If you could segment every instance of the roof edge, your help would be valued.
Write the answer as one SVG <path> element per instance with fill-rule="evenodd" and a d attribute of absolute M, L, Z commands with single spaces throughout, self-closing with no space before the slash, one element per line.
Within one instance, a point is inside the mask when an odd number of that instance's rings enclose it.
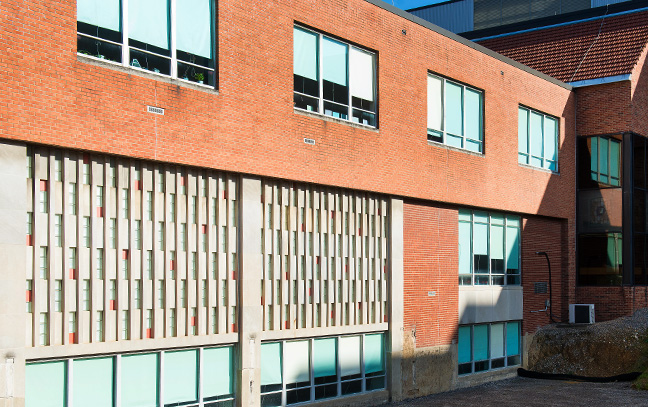
<path fill-rule="evenodd" d="M 389 4 L 381 0 L 363 0 L 369 3 L 398 16 L 446 37 L 452 40 L 498 60 L 516 68 L 531 74 L 568 90 L 572 90 L 572 86 L 566 83 L 513 60 L 487 48 L 474 42 L 442 28 L 414 15 Z"/>
<path fill-rule="evenodd" d="M 625 81 L 631 80 L 631 74 L 621 74 L 623 75 L 618 75 L 606 77 L 583 80 L 571 82 L 566 82 L 570 85 L 575 88 L 604 84 Z"/>

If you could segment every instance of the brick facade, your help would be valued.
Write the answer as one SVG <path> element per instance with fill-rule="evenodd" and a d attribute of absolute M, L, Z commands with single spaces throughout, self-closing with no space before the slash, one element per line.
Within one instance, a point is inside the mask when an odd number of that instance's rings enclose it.
<path fill-rule="evenodd" d="M 418 202 L 410 202 L 404 204 L 404 317 L 404 330 L 412 333 L 417 348 L 450 344 L 457 336 L 458 312 L 458 256 L 457 252 L 458 240 L 458 210 L 430 205 Z M 428 293 L 435 293 L 431 297 Z"/>

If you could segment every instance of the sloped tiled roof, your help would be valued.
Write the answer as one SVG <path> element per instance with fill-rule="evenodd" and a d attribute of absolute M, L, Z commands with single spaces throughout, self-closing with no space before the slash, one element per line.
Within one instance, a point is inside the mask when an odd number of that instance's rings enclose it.
<path fill-rule="evenodd" d="M 648 12 L 640 12 L 590 21 L 477 41 L 482 45 L 512 59 L 562 81 L 569 82 L 601 78 L 631 73 L 648 41 Z"/>

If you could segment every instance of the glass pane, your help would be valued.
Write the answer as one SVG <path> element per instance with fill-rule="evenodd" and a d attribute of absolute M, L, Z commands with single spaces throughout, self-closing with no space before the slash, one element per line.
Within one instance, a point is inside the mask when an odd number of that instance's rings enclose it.
<path fill-rule="evenodd" d="M 471 329 L 469 326 L 463 326 L 459 327 L 458 334 L 458 364 L 466 363 L 471 361 L 471 337 L 470 333 Z"/>
<path fill-rule="evenodd" d="M 491 225 L 490 253 L 492 259 L 504 259 L 504 230 L 503 226 L 495 225 Z"/>
<path fill-rule="evenodd" d="M 473 254 L 488 255 L 488 225 L 485 224 L 475 223 L 473 227 Z"/>
<path fill-rule="evenodd" d="M 314 342 L 313 356 L 314 372 L 314 377 L 323 377 L 336 375 L 337 354 L 336 351 L 336 338 L 325 338 L 323 339 L 315 339 Z"/>
<path fill-rule="evenodd" d="M 447 133 L 451 133 L 459 136 L 463 135 L 463 87 L 454 83 L 446 81 L 445 84 L 445 129 Z"/>
<path fill-rule="evenodd" d="M 73 405 L 80 407 L 94 406 L 99 407 L 113 407 L 113 357 L 101 358 L 73 360 L 73 381 L 72 385 L 73 393 Z"/>
<path fill-rule="evenodd" d="M 145 407 L 157 405 L 158 401 L 158 354 L 139 354 L 137 355 L 122 356 L 121 361 L 121 407 Z"/>
<path fill-rule="evenodd" d="M 300 76 L 313 80 L 318 80 L 317 57 L 317 45 L 318 35 L 302 29 L 295 27 L 294 30 L 293 58 L 294 62 L 294 74 Z"/>
<path fill-rule="evenodd" d="M 504 356 L 504 323 L 498 323 L 496 324 L 491 324 L 490 347 L 490 359 L 500 358 Z"/>
<path fill-rule="evenodd" d="M 542 123 L 543 119 L 542 115 L 534 112 L 530 112 L 530 154 L 537 157 L 542 157 L 543 144 Z"/>
<path fill-rule="evenodd" d="M 197 375 L 198 367 L 196 350 L 190 350 L 188 351 L 164 352 L 164 404 L 171 403 L 195 401 L 197 398 Z"/>
<path fill-rule="evenodd" d="M 506 265 L 507 269 L 519 269 L 519 228 L 507 226 L 506 231 L 506 244 L 507 256 Z"/>
<path fill-rule="evenodd" d="M 306 382 L 310 382 L 309 341 L 305 340 L 306 341 L 293 341 L 285 343 L 284 361 L 285 365 L 285 373 L 284 382 L 287 384 Z"/>
<path fill-rule="evenodd" d="M 282 383 L 281 345 L 282 343 L 267 343 L 261 345 L 261 385 L 278 384 Z"/>
<path fill-rule="evenodd" d="M 557 135 L 558 131 L 557 126 L 557 122 L 555 119 L 545 116 L 544 121 L 544 158 L 551 161 L 557 161 L 557 151 L 556 147 L 557 143 Z"/>
<path fill-rule="evenodd" d="M 518 152 L 528 154 L 528 116 L 529 112 L 525 109 L 519 108 L 518 113 Z"/>
<path fill-rule="evenodd" d="M 211 0 L 183 0 L 176 3 L 176 13 L 177 49 L 192 54 L 212 59 L 212 33 Z"/>
<path fill-rule="evenodd" d="M 371 335 L 365 335 L 364 342 L 364 360 L 365 374 L 384 371 L 384 357 L 385 355 L 383 341 L 383 334 L 373 334 Z"/>
<path fill-rule="evenodd" d="M 341 377 L 359 374 L 361 373 L 360 364 L 360 336 L 349 336 L 339 338 L 340 371 Z"/>
<path fill-rule="evenodd" d="M 612 177 L 618 179 L 620 175 L 620 143 L 615 140 L 611 140 L 610 143 L 610 175 Z"/>
<path fill-rule="evenodd" d="M 601 175 L 609 175 L 608 162 L 608 139 L 600 138 L 599 141 L 599 159 L 600 171 Z"/>
<path fill-rule="evenodd" d="M 466 221 L 470 222 L 472 219 L 472 215 L 471 211 L 462 209 L 460 209 L 458 213 L 458 217 L 460 221 Z"/>
<path fill-rule="evenodd" d="M 488 325 L 475 325 L 473 328 L 474 352 L 474 360 L 476 361 L 488 359 Z"/>
<path fill-rule="evenodd" d="M 121 31 L 120 4 L 120 0 L 77 0 L 77 20 L 85 23 L 115 31 Z"/>
<path fill-rule="evenodd" d="M 471 237 L 471 223 L 465 222 L 459 222 L 459 274 L 471 274 Z"/>
<path fill-rule="evenodd" d="M 440 78 L 433 76 L 428 76 L 427 89 L 427 128 L 429 129 L 442 131 L 443 106 L 442 105 L 442 81 Z"/>
<path fill-rule="evenodd" d="M 165 49 L 169 49 L 169 20 L 167 0 L 129 0 L 128 19 L 129 37 L 135 40 L 158 47 Z"/>
<path fill-rule="evenodd" d="M 598 143 L 599 137 L 593 137 L 589 139 L 590 143 L 591 153 L 590 152 L 591 159 L 590 168 L 593 175 L 593 180 L 598 180 L 598 172 L 599 168 L 598 163 Z"/>
<path fill-rule="evenodd" d="M 465 118 L 466 128 L 465 137 L 475 140 L 482 140 L 482 132 L 481 128 L 482 124 L 482 93 L 468 88 L 465 89 Z"/>
<path fill-rule="evenodd" d="M 233 347 L 223 347 L 221 348 L 212 348 L 204 349 L 203 354 L 203 369 L 202 387 L 203 397 L 210 397 L 230 394 L 234 393 L 232 379 Z"/>
<path fill-rule="evenodd" d="M 49 362 L 47 363 L 32 363 L 26 365 L 25 378 L 25 407 L 65 407 L 66 401 L 66 362 Z"/>
<path fill-rule="evenodd" d="M 350 52 L 350 60 L 349 67 L 350 73 L 351 95 L 358 98 L 368 101 L 374 101 L 374 74 L 375 70 L 374 65 L 374 55 L 370 53 L 351 47 Z"/>
<path fill-rule="evenodd" d="M 508 322 L 506 328 L 506 350 L 507 356 L 513 356 L 519 354 L 519 342 L 520 338 L 519 327 L 519 322 Z"/>
<path fill-rule="evenodd" d="M 323 37 L 322 44 L 322 59 L 323 79 L 330 82 L 347 87 L 347 58 L 348 46 L 342 43 L 326 37 Z"/>

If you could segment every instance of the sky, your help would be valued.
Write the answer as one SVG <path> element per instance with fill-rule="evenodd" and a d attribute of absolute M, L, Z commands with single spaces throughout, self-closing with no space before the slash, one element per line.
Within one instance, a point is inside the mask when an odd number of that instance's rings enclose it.
<path fill-rule="evenodd" d="M 409 9 L 426 5 L 439 3 L 448 0 L 382 0 L 402 9 Z"/>

